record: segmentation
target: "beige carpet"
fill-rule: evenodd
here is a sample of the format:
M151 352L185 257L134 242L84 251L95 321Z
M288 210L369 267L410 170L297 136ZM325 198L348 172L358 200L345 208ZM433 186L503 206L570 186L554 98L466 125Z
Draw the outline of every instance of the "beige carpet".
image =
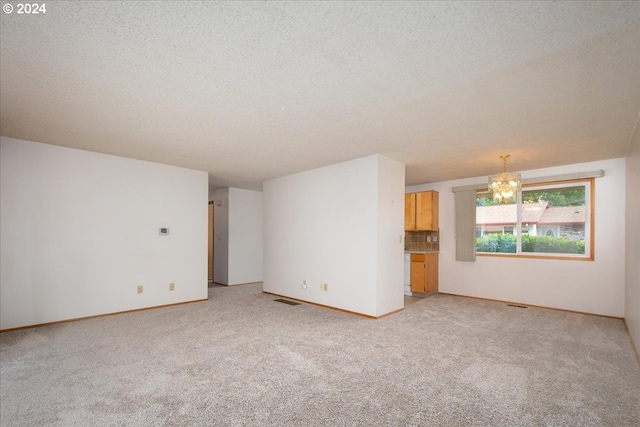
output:
M273 301L276 297L262 293L260 285L209 288L209 301L0 334L0 425L5 426L482 426L640 426L640 370L622 321L534 308L518 308L499 303L450 296L436 295L407 306L403 312L381 319L374 320L306 304L292 306Z

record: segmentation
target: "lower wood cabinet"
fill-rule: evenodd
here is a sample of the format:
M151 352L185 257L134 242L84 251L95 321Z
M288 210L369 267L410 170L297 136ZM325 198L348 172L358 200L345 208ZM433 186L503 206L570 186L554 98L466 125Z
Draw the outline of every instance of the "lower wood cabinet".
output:
M411 255L410 280L411 292L422 293L426 293L433 292L438 290L438 253L412 253Z

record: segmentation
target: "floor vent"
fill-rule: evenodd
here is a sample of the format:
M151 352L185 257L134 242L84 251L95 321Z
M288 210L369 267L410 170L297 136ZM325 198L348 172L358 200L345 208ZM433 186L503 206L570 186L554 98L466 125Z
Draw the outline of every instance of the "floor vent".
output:
M302 304L300 303L288 300L282 299L275 299L274 301L280 302L286 304L294 306Z
M513 304L506 304L511 307L522 308L528 308L525 306L517 305Z

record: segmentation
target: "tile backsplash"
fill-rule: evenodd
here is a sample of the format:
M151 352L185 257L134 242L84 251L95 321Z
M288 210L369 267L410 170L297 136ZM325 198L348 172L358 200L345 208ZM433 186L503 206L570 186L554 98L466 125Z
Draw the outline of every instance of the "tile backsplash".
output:
M439 231L405 231L405 251L439 251Z

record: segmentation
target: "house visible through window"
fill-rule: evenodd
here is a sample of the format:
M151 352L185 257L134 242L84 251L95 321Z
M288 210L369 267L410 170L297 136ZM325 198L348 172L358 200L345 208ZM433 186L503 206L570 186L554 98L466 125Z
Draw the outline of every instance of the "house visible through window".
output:
M504 205L495 203L490 192L478 192L476 198L476 254L507 254L523 256L532 256L592 259L592 239L593 233L591 217L593 198L593 179L579 181L563 182L525 186L514 203Z

